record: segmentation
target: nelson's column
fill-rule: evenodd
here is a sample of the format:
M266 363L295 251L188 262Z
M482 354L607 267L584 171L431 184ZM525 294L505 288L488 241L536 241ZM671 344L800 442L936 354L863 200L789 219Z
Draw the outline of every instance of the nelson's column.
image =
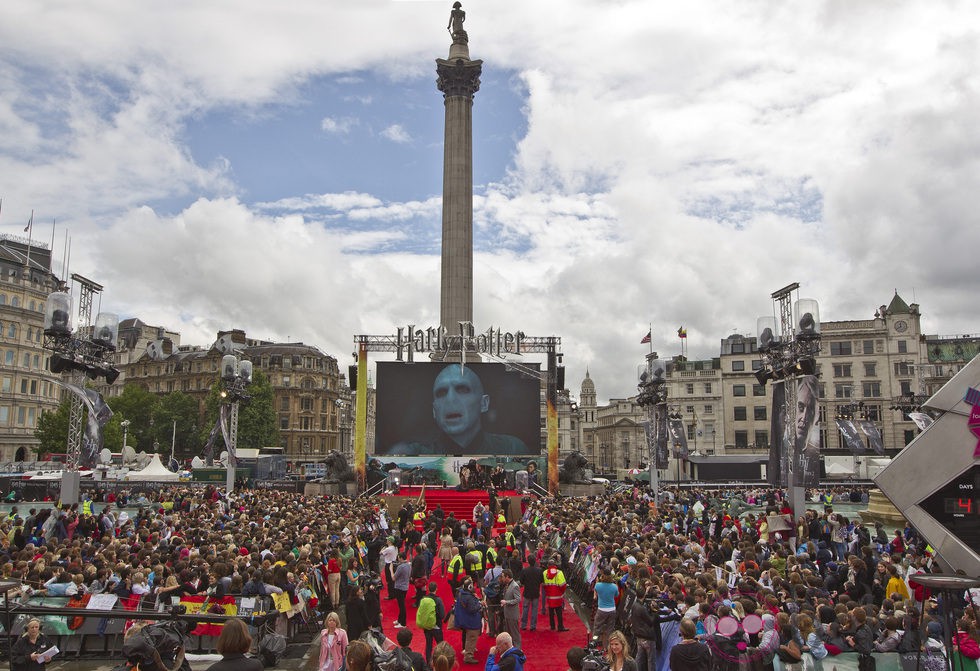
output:
M441 298L440 324L449 333L458 333L460 322L473 322L473 241L472 170L472 110L474 94L479 90L482 61L470 59L467 34L463 27L465 13L457 0L453 6L447 28L453 37L448 59L437 59L437 88L444 94L445 116L442 233Z

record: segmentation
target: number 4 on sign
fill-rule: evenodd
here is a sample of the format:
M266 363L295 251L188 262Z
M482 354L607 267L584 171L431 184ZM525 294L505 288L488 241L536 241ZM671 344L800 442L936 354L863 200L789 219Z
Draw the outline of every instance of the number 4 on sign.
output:
M967 499L961 498L958 501L958 507L961 511L965 511L966 514L972 514L972 506L973 502L972 499L966 498Z

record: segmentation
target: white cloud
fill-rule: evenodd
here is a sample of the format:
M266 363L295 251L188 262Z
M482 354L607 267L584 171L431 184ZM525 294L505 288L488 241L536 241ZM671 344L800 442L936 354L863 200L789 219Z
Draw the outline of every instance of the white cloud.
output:
M563 1L466 6L471 55L484 60L485 84L474 100L474 131L515 138L508 172L490 178L475 200L475 308L477 321L562 336L571 387L589 366L601 397L631 394L641 339L653 321L655 348L668 355L678 352L676 327L687 325L691 356L716 356L719 340L735 329L751 333L757 315L770 311L770 291L798 280L829 320L867 317L897 289L922 305L926 330L950 333L980 332L974 297L974 251L980 243L973 202L980 149L979 4L963 0L850 5L802 2L748 4ZM233 14L206 4L135 5L112 0L92 6L16 2L1 28L0 183L4 184L4 221L26 221L30 209L57 215L73 231L72 267L106 285L106 304L185 332L185 341L208 343L217 329L241 326L257 337L301 338L339 356L348 352L352 333L387 333L393 324L438 322L438 236L441 213L438 179L406 166L397 185L379 180L377 166L323 138L402 116L403 91L432 91L433 58L448 56L447 10L424 3L358 3L303 0L289 12L252 0L241 0ZM333 100L371 107L315 109L305 133L326 147L319 165L271 161L266 174L296 176L297 187L244 188L233 138L188 139L189 121L226 110L304 109L310 81L326 81ZM509 71L525 85L525 129L501 128L485 81ZM433 105L431 124L389 124L379 135L420 151L442 142L442 105Z
M408 132L399 124L392 124L381 131L381 135L387 139L400 144L410 143L412 139Z
M353 126L357 124L357 120L352 118L338 118L324 117L321 121L321 129L328 134L334 134L345 135L349 133Z

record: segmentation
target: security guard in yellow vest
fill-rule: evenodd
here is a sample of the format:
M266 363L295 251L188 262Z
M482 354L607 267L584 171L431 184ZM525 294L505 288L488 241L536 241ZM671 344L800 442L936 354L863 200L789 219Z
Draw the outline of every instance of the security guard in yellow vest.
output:
M493 546L489 546L486 552L486 562L488 567L496 566L498 563L498 554L496 550Z
M451 558L448 564L448 581L454 595L455 595L461 585L466 574L464 569L463 558L459 553L459 549L453 545L451 552Z
M483 555L475 549L475 545L471 542L467 544L467 552L464 558L464 565L467 575L473 578L475 584L482 588L483 560Z

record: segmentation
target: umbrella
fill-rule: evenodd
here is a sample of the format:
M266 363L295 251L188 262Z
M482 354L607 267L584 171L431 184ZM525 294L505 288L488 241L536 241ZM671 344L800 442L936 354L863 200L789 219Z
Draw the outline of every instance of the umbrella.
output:
M478 460L477 463L478 465L485 466L493 467L497 465L497 459L494 457L485 457Z
M644 472L637 474L634 479L637 480L649 480L650 476L649 472L645 471Z
M631 468L626 472L630 475L637 475L646 472L644 469L635 468Z
M503 464L503 469L507 471L513 471L526 470L526 465L520 462L511 461Z

